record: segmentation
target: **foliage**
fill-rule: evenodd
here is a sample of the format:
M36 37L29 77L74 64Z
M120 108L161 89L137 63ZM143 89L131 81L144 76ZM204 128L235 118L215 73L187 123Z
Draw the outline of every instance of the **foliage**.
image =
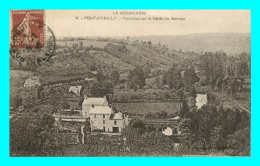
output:
M99 97L103 97L108 94L111 94L112 93L114 88L113 84L109 81L100 81L93 83L90 88L89 92L91 95L92 96Z
M162 84L165 85L170 85L168 86L172 89L178 89L182 87L182 83L181 72L172 67L173 68L171 68L164 74L163 75L162 80Z
M189 107L185 99L184 101L183 99L182 104L180 111L180 117L185 117L185 115L186 115L190 112Z
M238 110L223 109L222 107L217 107L213 105L207 105L196 111L190 111L185 117L180 124L180 129L185 132L188 131L190 140L191 142L187 142L183 141L185 145L189 147L189 149L196 150L203 149L207 151L214 149L218 150L225 151L227 155L250 155L250 116L246 112ZM184 141L186 138L184 135Z
M188 68L185 72L183 77L183 81L187 91L190 93L195 84L195 83L199 81L199 79L196 74L195 71L194 67L192 66Z
M142 69L141 67L138 67L134 68L134 69L130 71L129 76L129 80L133 85L137 85L141 88L143 88L143 87L145 84L145 74Z
M64 143L65 142L57 141L57 135L53 133L55 133L55 129L53 125L54 123L54 119L51 114L35 113L26 115L13 117L10 121L10 156L50 156L55 155L62 150L62 149L65 146Z
M11 106L15 107L13 108L16 109L20 106L21 106L23 102L23 98L21 96L17 95L13 96L15 97L10 96L10 106Z
M118 84L120 76L120 75L117 70L113 70L110 74L110 78L111 82L115 83L114 84L114 86Z

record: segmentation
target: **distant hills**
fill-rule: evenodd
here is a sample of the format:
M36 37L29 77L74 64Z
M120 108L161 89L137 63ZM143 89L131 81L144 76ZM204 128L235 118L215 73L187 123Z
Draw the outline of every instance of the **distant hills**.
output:
M247 33L204 33L202 34L191 34L187 35L167 36L140 36L130 37L130 40L135 40L150 41L153 43L159 43L167 45L170 49L174 49L177 51L182 50L183 52L187 52L191 51L198 53L211 51L209 52L215 52L219 50L223 50L225 52L229 55L233 55L240 54L244 52L251 54L251 34Z

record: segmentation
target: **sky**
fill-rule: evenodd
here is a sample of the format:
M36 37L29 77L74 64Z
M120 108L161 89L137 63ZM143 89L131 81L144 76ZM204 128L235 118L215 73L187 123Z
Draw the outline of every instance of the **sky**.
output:
M196 33L251 33L251 10L46 10L45 17L46 25L50 27L54 32L55 36L76 37L85 36L113 37L126 36L138 36L161 35L184 35ZM139 19L143 18L146 19L154 17L170 18L170 20L126 20L129 19ZM92 20L86 18L103 17L113 18L115 20ZM172 17L177 18L185 18L185 20L171 20ZM127 12L142 12L138 14L127 14ZM77 16L80 19L76 19Z

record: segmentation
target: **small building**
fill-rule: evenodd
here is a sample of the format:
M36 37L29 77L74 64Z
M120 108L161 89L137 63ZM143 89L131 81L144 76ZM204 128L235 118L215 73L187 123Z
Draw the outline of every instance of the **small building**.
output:
M94 75L97 75L98 72L96 71L88 71Z
M181 119L181 117L180 116L176 116L176 117L169 119L172 121L180 121Z
M92 106L89 113L91 126L91 130L96 130L106 132L112 132L116 133L121 132L127 125L128 127L128 116L123 113L120 112L116 113L115 114L110 106Z
M89 115L91 107L96 106L108 106L108 102L106 96L100 98L96 97L88 97L86 96L85 95L84 100L82 104L82 116L85 117L89 117Z
M95 78L85 78L85 81L91 84L97 81L97 79Z
M25 88L29 88L37 86L38 86L42 85L40 83L39 77L35 76L32 76L28 78L25 80L24 86Z
M208 100L207 99L207 94L197 94L196 100L196 104L198 110L199 109L204 105L207 104Z
M71 86L69 89L69 93L73 92L74 93L78 96L80 96L81 92L82 86Z

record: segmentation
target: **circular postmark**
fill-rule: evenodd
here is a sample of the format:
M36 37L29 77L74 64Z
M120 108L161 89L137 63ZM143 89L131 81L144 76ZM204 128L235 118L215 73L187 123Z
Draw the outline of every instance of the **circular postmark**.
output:
M24 18L20 19L18 23L16 23L11 32L10 49L10 54L13 59L23 62L29 59L34 61L37 65L38 64L48 61L53 55L55 51L56 45L55 36L53 32L49 27L44 24L43 19L37 19L41 17L34 17L36 16L30 13L32 13L36 11L30 12L26 11L25 15L24 13ZM19 20L19 16L18 18L14 18L16 19Z

